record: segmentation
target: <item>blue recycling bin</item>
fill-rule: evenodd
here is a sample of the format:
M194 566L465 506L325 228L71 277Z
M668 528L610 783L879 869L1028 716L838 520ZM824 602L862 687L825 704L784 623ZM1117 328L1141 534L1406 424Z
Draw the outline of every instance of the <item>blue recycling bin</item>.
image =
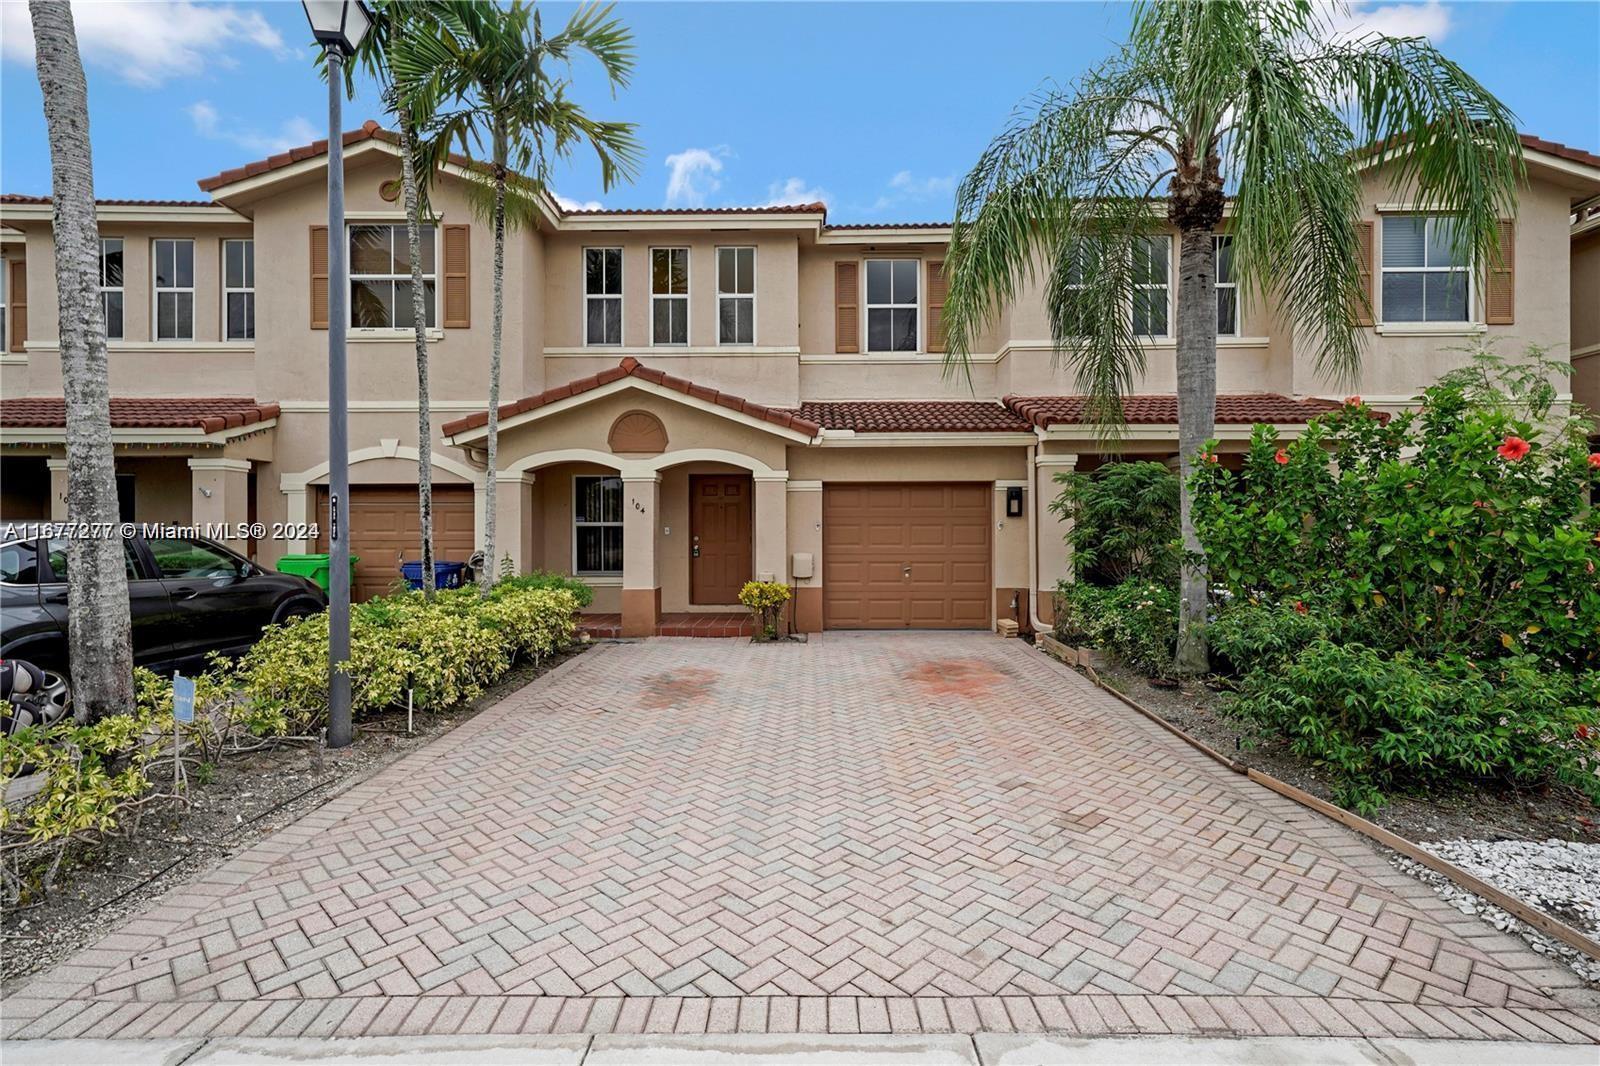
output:
M463 585L466 567L464 562L452 562L436 560L434 564L435 589L457 588ZM422 587L422 561L403 561L401 568L403 577L409 589L419 591Z

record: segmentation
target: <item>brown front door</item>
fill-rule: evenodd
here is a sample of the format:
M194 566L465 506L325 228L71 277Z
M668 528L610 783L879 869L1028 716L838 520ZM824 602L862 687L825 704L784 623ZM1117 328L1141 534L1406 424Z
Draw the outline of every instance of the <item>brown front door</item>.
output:
M823 497L823 603L825 628L882 629L905 628L988 628L992 608L990 530L993 491L991 484L876 483L825 486Z
M400 562L420 559L420 520L417 487L356 485L351 487L348 534L351 552L358 556L353 597L358 602L391 592L401 579ZM437 561L467 562L474 550L475 534L472 488L459 485L435 485L433 489L434 551ZM327 552L326 523L326 488L318 490L318 552Z
M694 604L725 605L737 603L739 590L752 577L752 481L747 475L691 475L691 579L690 602Z

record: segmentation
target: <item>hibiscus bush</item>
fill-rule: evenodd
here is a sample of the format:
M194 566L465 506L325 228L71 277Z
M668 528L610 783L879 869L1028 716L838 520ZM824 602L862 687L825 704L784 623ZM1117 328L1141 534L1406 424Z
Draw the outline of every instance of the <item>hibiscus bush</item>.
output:
M1301 753L1329 766L1346 801L1370 809L1388 789L1470 778L1567 781L1599 799L1596 709L1600 693L1600 515L1587 502L1600 478L1600 460L1586 445L1587 420L1557 413L1553 378L1561 367L1533 349L1525 362L1509 364L1480 348L1469 365L1425 391L1416 410L1384 420L1354 396L1288 443L1270 427L1257 426L1241 471L1201 462L1193 480L1197 528L1220 596L1207 632L1222 665L1240 675L1234 710L1287 736Z

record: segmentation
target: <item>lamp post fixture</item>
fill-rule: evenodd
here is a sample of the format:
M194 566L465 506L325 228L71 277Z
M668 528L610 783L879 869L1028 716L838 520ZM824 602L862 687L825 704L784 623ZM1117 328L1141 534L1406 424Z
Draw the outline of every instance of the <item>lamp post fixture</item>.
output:
M346 670L350 646L350 567L348 547L348 414L346 346L348 286L344 216L344 184L342 138L342 103L345 61L352 56L371 25L371 16L362 0L302 0L316 42L324 48L328 75L328 320L329 502L326 518L330 553L329 584L329 715L327 742L330 749L348 746L352 740L350 679Z

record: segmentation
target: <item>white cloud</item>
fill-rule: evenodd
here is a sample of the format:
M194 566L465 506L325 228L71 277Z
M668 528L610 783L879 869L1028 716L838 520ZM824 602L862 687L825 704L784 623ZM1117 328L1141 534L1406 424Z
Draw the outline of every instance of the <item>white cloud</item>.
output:
M1436 43L1443 40L1452 30L1452 16L1449 8L1438 0L1415 3L1405 2L1375 5L1368 0L1357 0L1347 8L1333 7L1327 12L1336 33L1358 36L1374 33L1395 37L1425 37Z
M888 181L888 190L879 196L872 209L879 211L898 205L937 202L944 203L950 201L955 189L957 180L954 176L917 178L908 170L902 170L893 175Z
M600 210L604 207L601 202L597 200L580 201L563 195L552 190L552 196L561 208L568 211L589 211Z
M815 203L831 204L833 198L824 188L807 184L802 177L790 177L783 180L770 183L766 202L758 206L782 206Z
M277 133L269 134L231 121L225 122L222 116L209 101L199 100L186 108L197 134L207 139L227 141L257 155L270 155L313 142L322 136L308 119L297 115L282 122Z
M86 65L107 67L128 83L143 88L153 88L172 78L200 74L208 65L230 67L237 63L228 50L235 45L259 48L281 58L290 54L280 34L257 11L247 11L230 4L178 2L168 3L79 3L72 6L80 52ZM32 64L36 52L26 3L0 3L0 56Z
M720 156L727 154L725 149L710 150L692 147L666 157L665 164L670 171L666 191L666 204L670 207L703 207L708 197L722 186L718 176L724 167Z

